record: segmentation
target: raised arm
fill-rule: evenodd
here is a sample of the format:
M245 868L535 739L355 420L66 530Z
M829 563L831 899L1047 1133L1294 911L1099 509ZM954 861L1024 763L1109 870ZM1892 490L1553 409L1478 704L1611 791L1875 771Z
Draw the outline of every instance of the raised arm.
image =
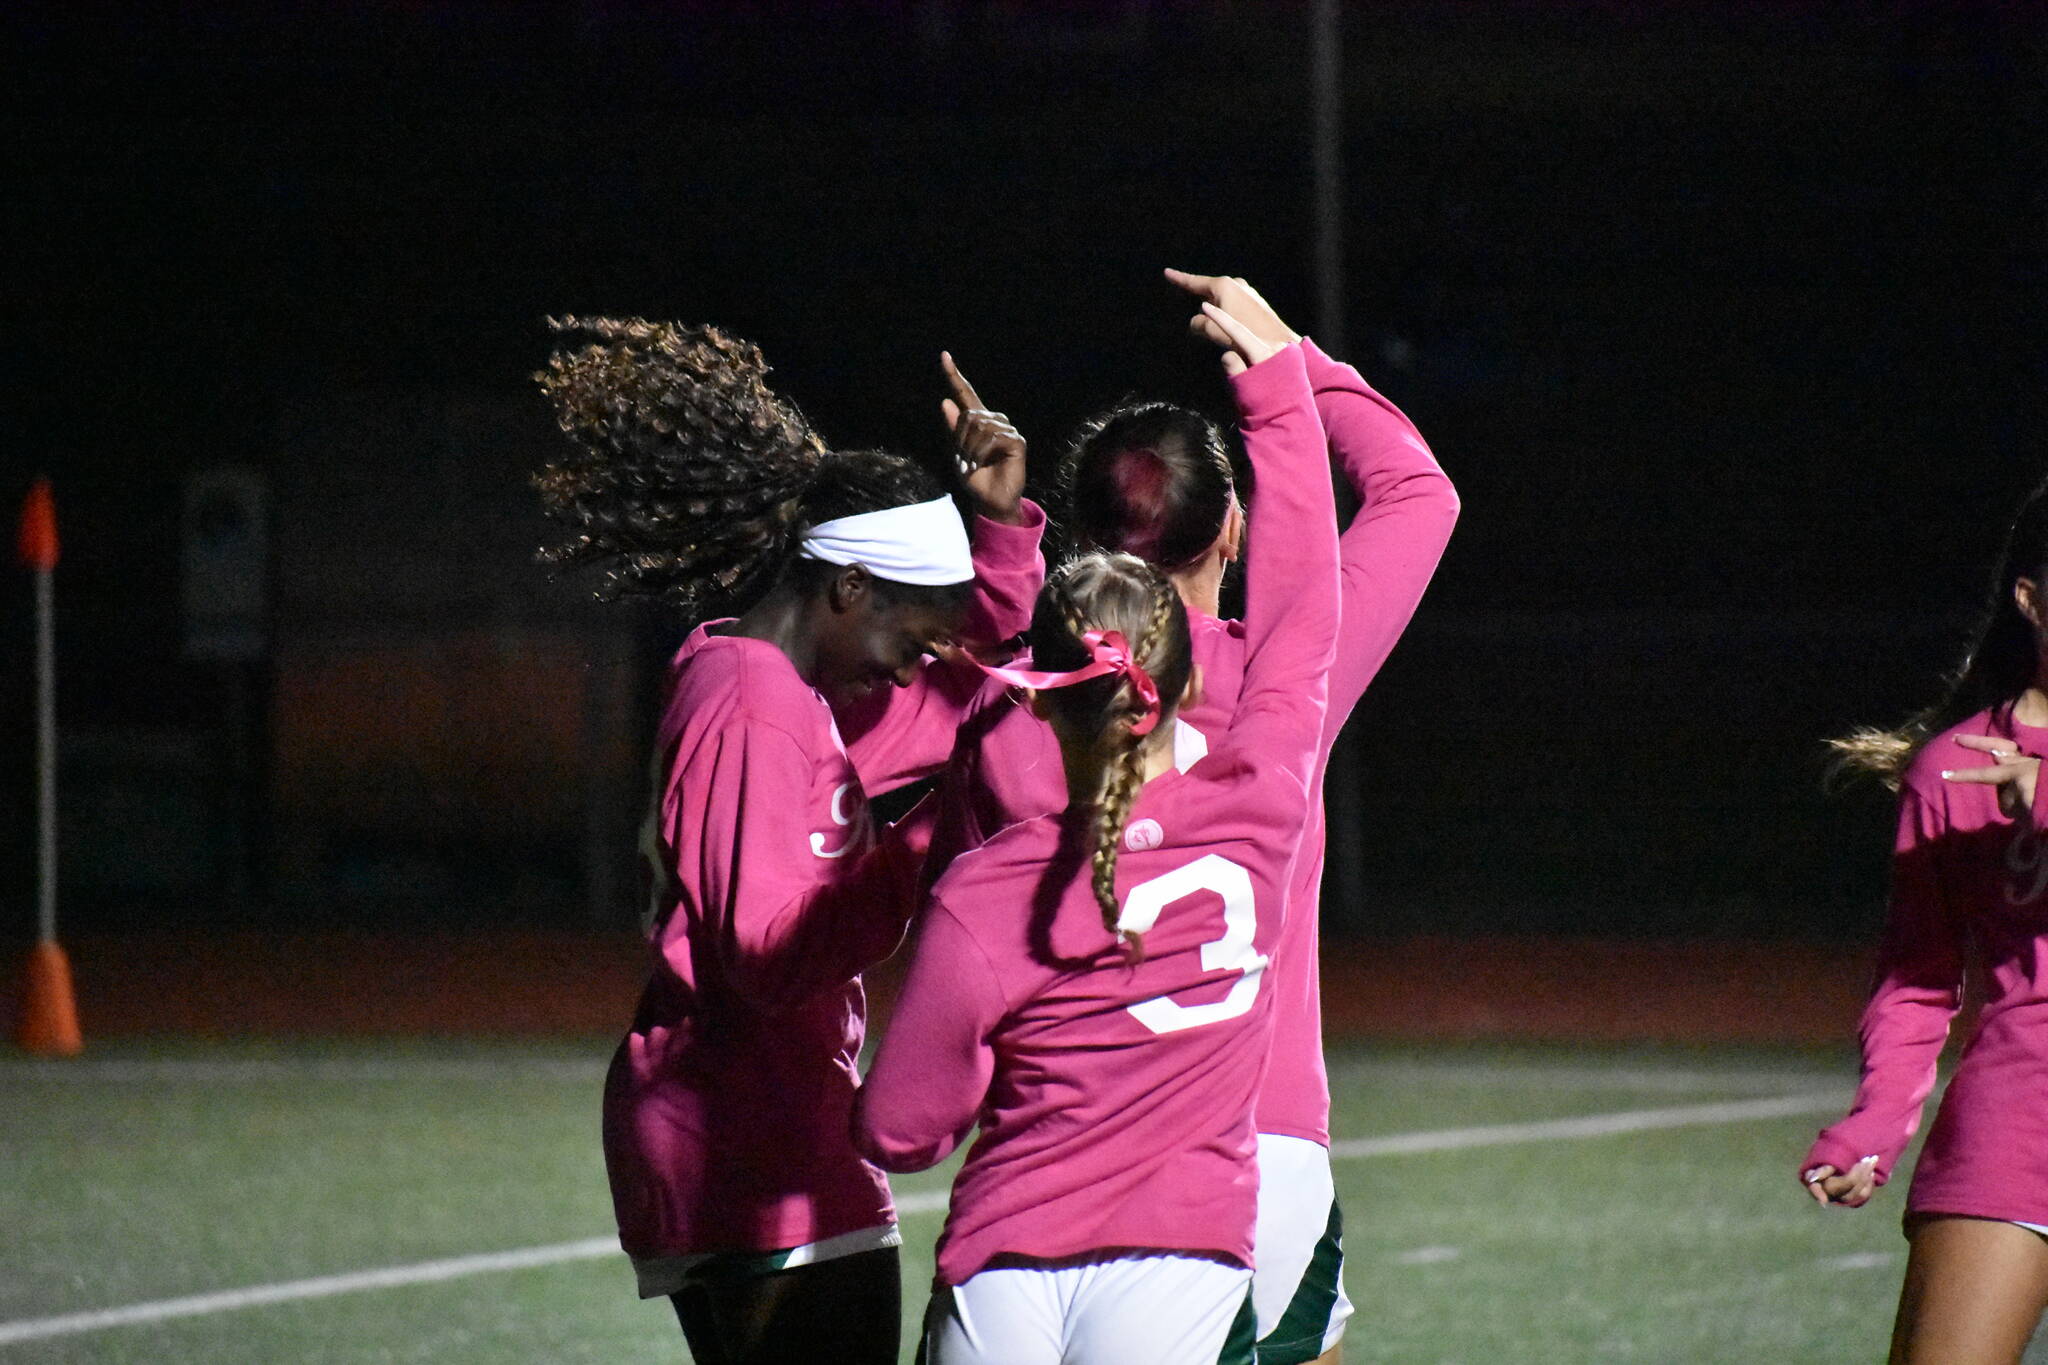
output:
M1292 343L1233 373L1231 382L1240 412L1240 426L1260 491L1252 515L1244 620L1246 643L1244 675L1227 743L1279 761L1307 778L1320 742L1330 666L1338 630L1337 539L1330 468L1300 345ZM1205 316L1227 333L1244 331L1227 313L1205 302ZM1245 355L1241 340L1233 335L1237 355Z
M1352 367L1329 358L1309 339L1301 345L1330 453L1361 505L1339 540L1341 635L1330 673L1326 742L1332 740L1409 623L1439 562L1460 510L1456 492L1414 425Z
M1861 1204L1872 1186L1883 1184L1919 1124L1924 1101L1935 1083L1937 1061L1960 1001L1964 971L1963 927L1944 893L1940 846L1948 825L1940 792L1922 793L1909 779L1902 796L1888 919L1879 954L1876 984L1861 1018L1862 1076L1848 1116L1821 1132L1801 1167L1802 1180L1822 1167L1834 1178L1822 1193L1844 1190L1836 1202ZM1850 1190L1849 1173L1870 1156L1877 1158L1869 1176Z
M949 395L940 405L954 445L954 458L964 495L977 511L969 522L976 575L958 641L969 648L995 647L1027 630L1045 569L1040 547L1046 519L1042 508L1022 497L1027 443L1002 413L989 410L946 352L941 355ZM945 764L958 729L984 680L979 671L963 661L927 660L912 686L880 693L835 713L848 752L868 791L878 794L933 773Z
M853 1144L872 1162L887 1171L919 1171L940 1162L964 1140L980 1112L994 1068L994 1054L987 1038L1006 1011L998 977L979 945L940 900L935 898L922 918L903 989L856 1102L853 1117Z
M1168 269L1165 276L1173 285L1226 311L1269 345L1301 344L1329 450L1362 506L1340 541L1341 635L1330 673L1326 742L1333 738L1407 625L1439 560L1459 510L1455 492L1413 423L1349 366L1336 361L1292 330L1254 288L1240 277L1199 275Z
M1045 572L1039 546L1046 519L1042 509L1023 497L1027 444L1005 415L987 408L947 351L941 353L942 367L951 396L941 401L941 411L954 445L954 456L962 487L977 513L971 524L977 583L959 642L973 648L998 645L1026 631Z
M866 812L845 813L835 796L832 828L814 829L806 819L813 764L796 739L776 726L735 717L706 739L687 764L672 773L661 810L665 846L675 861L670 873L684 902L694 902L695 915L674 915L661 929L661 951L683 971L685 959L714 955L726 980L751 1006L771 1013L847 981L896 950L916 903L919 851L895 831L873 836Z

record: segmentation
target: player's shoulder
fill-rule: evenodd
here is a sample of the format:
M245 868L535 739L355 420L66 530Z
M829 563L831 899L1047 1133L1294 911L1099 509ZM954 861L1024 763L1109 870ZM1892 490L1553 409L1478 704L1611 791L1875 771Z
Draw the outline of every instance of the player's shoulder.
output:
M1270 791L1283 800L1287 792L1305 790L1305 776L1278 757L1226 732L1220 740L1209 740L1206 753L1186 770L1192 799L1214 799L1219 792L1239 796L1254 790Z
M1009 685L992 680L975 696L960 724L960 734L964 742L986 753L1010 753L1033 752L1054 743L1050 727L1034 715L1023 698Z
M1059 852L1060 836L1057 816L1040 816L1010 824L982 844L954 859L930 889L931 908L947 915L991 963L1014 963L1030 953L1026 934L1034 903Z
M991 888L1011 883L1026 875L1036 876L1057 849L1061 835L1057 815L1042 815L1013 822L972 850L954 859L935 885L933 893L955 909L976 903Z
M1242 655L1246 636L1244 623L1239 620L1213 617L1201 612L1189 612L1191 644L1198 661L1221 652L1234 657Z
M1961 766L1984 766L1992 761L1986 753L1957 742L1960 737L2002 734L1995 711L1988 709L1967 717L1930 738L1917 751L1901 776L1901 787L1923 798L1937 798L1949 787L1941 773Z
M746 637L711 636L693 640L674 660L669 709L695 724L763 726L786 733L801 744L809 744L824 727L828 713L820 696L804 682L786 656L773 645Z

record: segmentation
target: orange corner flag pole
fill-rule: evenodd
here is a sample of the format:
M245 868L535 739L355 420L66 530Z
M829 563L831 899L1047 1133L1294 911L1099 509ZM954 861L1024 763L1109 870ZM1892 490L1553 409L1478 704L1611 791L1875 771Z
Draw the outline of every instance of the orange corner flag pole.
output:
M38 1054L69 1056L83 1048L69 963L56 937L56 741L53 577L59 554L54 498L49 479L37 478L23 506L18 537L19 558L35 579L39 798L39 934L25 967L17 1040L24 1049Z

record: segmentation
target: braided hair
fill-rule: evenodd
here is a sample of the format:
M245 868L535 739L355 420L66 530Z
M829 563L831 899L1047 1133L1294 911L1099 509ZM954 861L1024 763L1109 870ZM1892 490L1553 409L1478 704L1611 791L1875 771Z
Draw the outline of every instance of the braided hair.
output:
M1061 672L1085 666L1092 656L1080 638L1086 631L1119 631L1129 642L1133 659L1154 679L1161 701L1160 727L1168 723L1192 673L1192 648L1186 610L1170 580L1158 569L1131 554L1093 552L1069 561L1050 574L1038 599L1029 638L1034 667ZM1069 733L1089 738L1098 763L1095 789L1090 803L1093 836L1092 885L1106 928L1140 953L1143 945L1118 930L1119 909L1114 877L1125 824L1143 782L1144 740L1130 729L1145 711L1128 679L1112 674L1041 693L1057 725Z
M1231 462L1220 428L1201 413L1166 402L1129 403L1092 418L1075 434L1062 461L1061 478L1072 533L1082 545L1131 554L1171 573L1183 569L1206 553L1222 533L1236 498Z
M1976 631L1958 666L1945 678L1942 696L1894 728L1863 727L1827 742L1835 755L1829 777L1836 780L1869 774L1896 790L1916 754L1932 738L1981 710L2010 707L2031 684L2040 666L2041 648L2036 629L2020 610L2013 590L2022 577L2048 588L2048 481L2031 493L2016 515Z
M680 607L692 620L746 608L799 563L796 550L805 525L936 498L945 491L931 474L903 457L879 451L830 452L797 408L767 386L768 365L758 347L712 327L643 320L565 316L548 322L556 333L587 338L579 347L556 351L535 377L575 451L534 476L546 514L570 530L569 538L542 547L538 558L557 569L603 566L600 598L652 597ZM919 590L889 583L884 595L903 597Z

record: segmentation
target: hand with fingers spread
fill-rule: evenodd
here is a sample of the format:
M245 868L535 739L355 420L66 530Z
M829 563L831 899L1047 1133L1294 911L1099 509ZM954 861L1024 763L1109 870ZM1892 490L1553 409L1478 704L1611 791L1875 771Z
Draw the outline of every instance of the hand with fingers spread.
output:
M1859 1208L1872 1197L1876 1187L1875 1168L1879 1157L1873 1154L1864 1157L1845 1173L1828 1164L1817 1165L1804 1172L1802 1178L1805 1189L1820 1204Z
M1999 808L2009 819L2031 818L2041 763L2041 759L2020 753L2013 740L1992 736L1961 734L1953 738L1958 745L1987 753L1994 759L1993 766L1942 771L1942 777L1950 782L1996 784Z
M1205 301L1201 306L1202 311L1191 320L1191 330L1225 348L1222 360L1226 375L1234 376L1277 353L1287 343L1273 343L1262 338L1240 321L1215 304Z
M970 383L962 376L949 352L941 352L941 362L952 395L941 402L942 415L953 436L957 466L965 486L978 503L980 514L994 521L1014 525L1023 524L1022 499L1026 473L1026 441L1004 414L987 409Z
M1225 311L1256 335L1277 349L1301 340L1300 336L1289 327L1255 289L1240 277L1199 275L1168 268L1164 273L1168 281L1192 295ZM1229 346L1227 338L1206 326L1206 319L1197 319L1192 325L1200 334L1222 346Z

